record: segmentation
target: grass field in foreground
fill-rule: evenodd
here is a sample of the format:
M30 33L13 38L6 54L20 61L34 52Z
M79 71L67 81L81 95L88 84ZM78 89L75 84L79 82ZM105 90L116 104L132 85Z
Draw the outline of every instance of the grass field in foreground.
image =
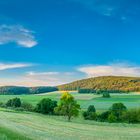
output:
M120 124L115 124L103 123L91 121L86 121L80 118L72 120L72 122L67 122L64 118L55 116L51 116L43 115L35 113L17 112L12 111L3 109L1 109L0 112L0 140L31 140L29 139L36 140L113 140L139 140L140 138L140 125ZM15 133L17 137L13 137L15 136Z
M81 106L82 109L86 109L89 105L95 105L96 109L99 110L105 110L109 108L113 103L121 102L125 104L128 108L136 108L140 107L140 94L111 94L111 98L102 98L101 95L85 94L79 94L75 92L72 92L72 94ZM9 99L16 97L19 97L22 101L30 103L33 105L36 105L41 99L46 98L50 98L59 101L59 100L61 96L60 92L55 92L51 93L48 93L40 95L0 95L0 102L5 102Z

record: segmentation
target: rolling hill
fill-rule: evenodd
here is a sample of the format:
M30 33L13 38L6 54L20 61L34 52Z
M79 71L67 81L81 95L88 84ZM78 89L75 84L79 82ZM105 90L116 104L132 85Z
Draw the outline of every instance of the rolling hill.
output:
M115 76L101 76L103 77L98 77L85 79L77 81L71 83L58 86L58 89L61 90L70 90L85 89L104 90L108 90L125 91L140 91L140 77L131 77Z
M58 89L55 87L46 87L48 86L44 87L43 86L41 87L27 87L13 86L0 86L0 96L1 94L4 95L13 95L28 94L37 94L49 92L57 91Z

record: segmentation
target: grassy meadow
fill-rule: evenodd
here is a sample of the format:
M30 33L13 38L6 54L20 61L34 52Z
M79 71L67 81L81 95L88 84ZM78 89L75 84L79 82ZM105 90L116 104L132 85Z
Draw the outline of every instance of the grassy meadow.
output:
M111 98L102 98L102 95L84 94L80 94L76 92L70 92L78 102L80 105L82 109L87 109L89 105L95 105L95 108L99 111L106 110L114 103L120 102L125 104L128 108L136 108L140 107L140 94L133 93L129 94L111 94ZM60 97L63 92L53 92L51 93L42 94L36 95L0 95L0 102L6 102L10 99L15 97L19 97L23 103L24 102L30 103L35 106L41 99L45 98L49 98L54 100L59 101Z
M77 140L112 140L112 138L115 140L140 140L140 124L122 124L124 123L116 124L106 123L84 120L81 115L77 118L72 119L72 122L67 122L66 118L59 116L54 116L44 115L36 113L26 112L20 112L12 110L0 108L0 140L72 140L70 139ZM104 98L100 95L86 94L79 94L76 92L70 92L76 99L81 106L82 110L86 109L90 105L95 105L97 111L107 110L113 103L120 102L124 103L128 108L135 108L140 107L140 94L111 94L111 98ZM0 95L0 102L5 102L10 99L15 97L19 97L22 102L26 102L30 103L35 106L41 99L46 98L50 98L58 101L61 96L61 92L52 92L54 93L49 93L38 95Z
M43 115L35 113L17 112L9 110L1 109L0 114L0 140L94 140L112 140L112 138L115 140L139 140L140 138L140 125L119 124L115 124L103 123L91 121L86 121L81 118L72 120L72 122L67 122L64 118L56 116L51 116ZM14 136L16 135L17 137Z

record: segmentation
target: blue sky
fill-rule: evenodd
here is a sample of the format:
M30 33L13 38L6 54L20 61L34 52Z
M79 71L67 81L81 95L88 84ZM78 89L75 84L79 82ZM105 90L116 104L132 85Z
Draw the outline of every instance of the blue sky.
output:
M90 77L109 75L140 76L140 59L139 55L140 49L140 0L63 0L1 0L0 3L0 80L0 85L22 85L27 86L50 85L56 85L73 81L79 79Z

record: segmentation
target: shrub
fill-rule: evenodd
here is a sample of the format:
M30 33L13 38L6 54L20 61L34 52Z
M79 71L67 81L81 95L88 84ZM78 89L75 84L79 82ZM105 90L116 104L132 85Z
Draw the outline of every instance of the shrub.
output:
M82 115L83 115L84 119L87 120L88 119L87 115L88 117L88 112L86 111L84 111Z
M90 112L96 112L96 110L94 106L95 105L91 105L89 106L87 111Z
M7 107L12 107L12 99L9 99L6 104Z
M97 118L96 110L94 106L95 105L90 105L87 110L88 111L83 112L83 116L85 120L96 120Z
M15 98L13 99L12 100L12 107L18 108L16 107L21 107L21 102L20 98Z
M140 123L140 109L131 109L133 110L129 110L123 113L121 117L121 118L123 122L132 123Z
M104 92L106 93L103 93L103 98L110 98L111 97L109 93L108 92Z
M54 114L54 109L57 105L57 101L54 101L48 98L45 98L41 100L37 105L35 109L35 111L43 114Z
M113 123L117 121L117 117L112 113L110 114L109 114L108 118L108 122Z
M122 113L126 111L127 109L125 105L121 103L114 103L110 109L111 113L112 113L116 116L118 121L122 120L121 119L120 116L121 118Z
M108 121L108 116L110 115L110 111L106 111L98 115L97 120L102 122L107 121Z
M20 98L15 98L8 100L6 104L7 107L13 107L18 108L16 107L21 107L21 102Z
M87 111L83 112L83 116L85 120L96 120L97 118L97 114L94 112L85 112Z
M100 89L96 90L96 94L102 94L102 90L98 90Z
M0 102L0 107L5 107L5 104L2 102Z
M32 104L24 102L21 104L21 107L26 111L31 111L31 113L34 109L34 106L33 108Z

